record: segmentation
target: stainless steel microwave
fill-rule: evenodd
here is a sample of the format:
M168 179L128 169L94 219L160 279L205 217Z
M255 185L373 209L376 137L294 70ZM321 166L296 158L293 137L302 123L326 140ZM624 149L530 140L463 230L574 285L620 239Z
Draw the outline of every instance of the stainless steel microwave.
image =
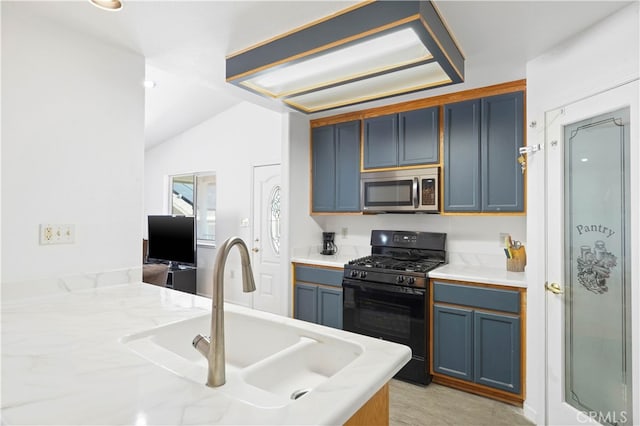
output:
M365 172L361 174L361 203L362 211L371 213L380 212L401 212L405 213L414 212L439 213L439 167L420 169L409 169L393 171L373 172Z

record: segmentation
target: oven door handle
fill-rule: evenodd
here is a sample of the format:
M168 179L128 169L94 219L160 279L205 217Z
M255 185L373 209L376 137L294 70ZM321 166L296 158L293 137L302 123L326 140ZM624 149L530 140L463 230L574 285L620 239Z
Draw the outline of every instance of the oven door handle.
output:
M421 297L426 294L426 290L422 288L415 288L395 285L387 284L381 284L369 282L356 281L350 279L344 278L342 284L343 288L350 288L359 289L363 291L379 291L391 293L397 293L409 295L416 295Z
M414 177L413 181L413 185L412 189L413 193L413 200L414 208L418 209L419 205L419 181L418 177Z

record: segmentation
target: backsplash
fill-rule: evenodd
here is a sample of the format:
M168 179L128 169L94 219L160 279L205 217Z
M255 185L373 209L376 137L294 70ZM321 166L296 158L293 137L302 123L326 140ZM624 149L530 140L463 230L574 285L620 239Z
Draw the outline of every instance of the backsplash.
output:
M447 232L447 251L450 263L496 267L505 267L504 245L500 240L500 233L509 233L513 239L525 242L526 230L526 216L452 216L421 214L381 214L379 215L345 216L314 216L314 220L321 226L324 231L337 233L335 242L340 252L355 250L360 253L364 247L368 252L370 245L370 235L372 229L384 229L435 232ZM343 237L343 228L346 228L346 238ZM322 236L318 235L318 245Z

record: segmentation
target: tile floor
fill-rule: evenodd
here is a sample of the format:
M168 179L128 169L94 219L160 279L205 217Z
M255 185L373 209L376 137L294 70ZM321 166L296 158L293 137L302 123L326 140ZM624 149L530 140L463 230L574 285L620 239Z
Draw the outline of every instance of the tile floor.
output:
M425 387L414 385L396 380L390 380L390 426L460 425L462 426L533 425L523 416L520 408L483 397L435 384L431 384Z

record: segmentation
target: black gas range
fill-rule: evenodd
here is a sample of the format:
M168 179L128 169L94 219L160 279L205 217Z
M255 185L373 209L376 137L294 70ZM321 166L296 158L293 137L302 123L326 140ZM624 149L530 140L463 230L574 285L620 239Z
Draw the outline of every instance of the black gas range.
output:
M446 262L446 234L442 233L402 231L374 230L371 235L371 255L349 261L344 267L343 286L343 329L350 331L407 345L412 349L412 359L397 373L396 378L426 385L431 381L428 372L428 329L427 288L429 271Z

